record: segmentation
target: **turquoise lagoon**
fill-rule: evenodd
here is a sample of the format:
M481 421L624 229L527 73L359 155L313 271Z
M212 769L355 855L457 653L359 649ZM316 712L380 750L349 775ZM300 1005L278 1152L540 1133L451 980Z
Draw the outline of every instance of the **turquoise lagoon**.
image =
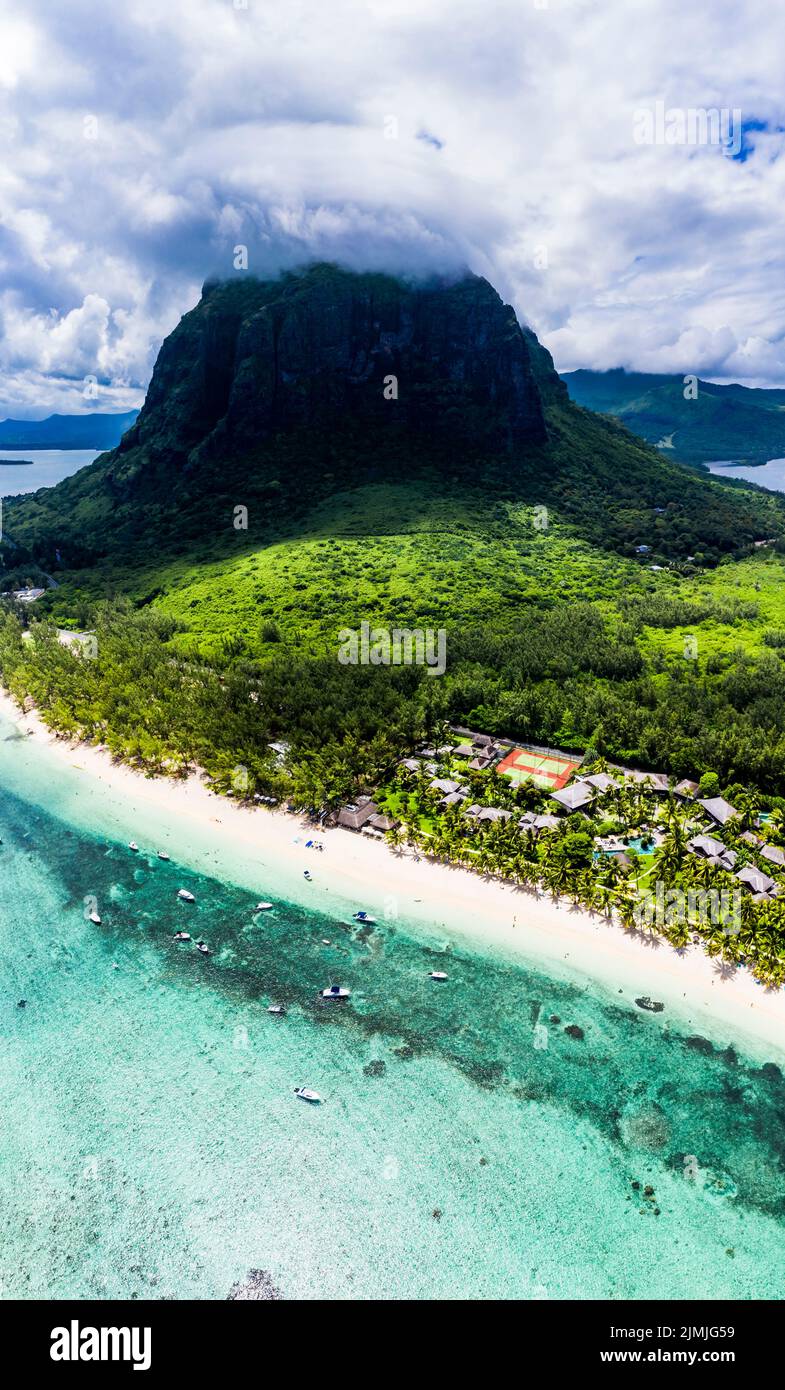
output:
M255 1269L285 1298L782 1298L785 1293L785 1084L781 1061L686 1032L579 978L555 978L487 950L481 955L404 921L357 929L342 904L314 912L260 863L258 888L187 827L144 824L113 793L0 722L0 1278L3 1297L223 1299ZM352 987L349 1005L323 1005L317 991L333 980ZM181 926L209 941L208 958L170 939ZM127 850L130 834L152 849L165 843L173 862ZM292 1095L298 1083L317 1088L326 1104L310 1108ZM259 893L276 903L272 913L253 915ZM96 901L103 925L86 920L85 899ZM432 968L448 969L447 986L429 981ZM272 1000L288 1005L284 1018L267 1014ZM196 904L178 902L177 888L191 888Z

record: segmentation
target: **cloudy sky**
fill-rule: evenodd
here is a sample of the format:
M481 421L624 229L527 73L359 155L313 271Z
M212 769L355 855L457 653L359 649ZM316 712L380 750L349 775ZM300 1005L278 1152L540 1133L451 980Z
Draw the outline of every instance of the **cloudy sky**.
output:
M94 0L45 0L31 7L0 0L0 414L36 418L53 411L121 410L140 403L162 338L196 300L207 274L233 274L234 247L247 245L250 274L321 258L401 272L474 270L490 279L550 348L561 371L583 366L686 372L752 384L785 385L785 88L781 79L785 20L773 0L449 0L123 0L117 7ZM689 109L727 111L726 148L685 126ZM647 136L644 113L655 111L666 113Z

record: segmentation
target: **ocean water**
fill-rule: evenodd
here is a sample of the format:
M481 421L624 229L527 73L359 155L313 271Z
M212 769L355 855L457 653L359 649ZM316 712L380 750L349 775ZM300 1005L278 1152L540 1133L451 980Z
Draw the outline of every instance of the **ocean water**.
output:
M718 475L745 480L774 491L785 492L785 459L775 459L761 465L731 465L721 462L712 463L708 465L711 472Z
M5 722L0 727L0 1277L4 1298L225 1298L256 1269L283 1298L781 1298L785 1293L785 1081L779 1062L681 1032L580 980L556 979L503 957L445 944L444 932L396 921L359 929L342 905L313 909L276 893L273 866L260 866L260 884L274 911L254 915L256 898L241 872L217 874L193 827L139 826L153 850L165 833L172 863L128 851L122 806ZM322 1003L317 991L334 981L352 988L347 1004ZM209 943L209 958L171 939L181 927ZM316 1088L326 1100L318 1109L293 1097L299 1083ZM444 986L428 979L432 968L449 972ZM284 1018L267 1014L271 1001L287 1005ZM195 892L194 905L177 900L180 886Z
M32 492L44 487L51 487L70 476L96 459L101 451L80 449L66 450L4 450L0 445L0 458L7 460L32 460L32 466L21 464L17 466L3 464L0 468L0 498L14 496Z

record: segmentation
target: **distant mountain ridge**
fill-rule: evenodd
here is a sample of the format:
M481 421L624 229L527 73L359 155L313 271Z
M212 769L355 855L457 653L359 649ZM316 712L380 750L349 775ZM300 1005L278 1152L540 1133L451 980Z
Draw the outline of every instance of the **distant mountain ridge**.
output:
M737 384L719 385L698 379L696 398L685 398L685 376L681 375L635 373L619 369L601 372L582 369L560 375L575 403L593 411L618 417L633 432L671 456L693 464L730 460L756 465L785 455L785 388L748 388Z
M8 418L0 422L0 449L16 450L23 449L111 449L118 445L123 435L136 421L139 411L133 410L128 412L112 414L98 412L81 415L54 414L40 421L27 421Z

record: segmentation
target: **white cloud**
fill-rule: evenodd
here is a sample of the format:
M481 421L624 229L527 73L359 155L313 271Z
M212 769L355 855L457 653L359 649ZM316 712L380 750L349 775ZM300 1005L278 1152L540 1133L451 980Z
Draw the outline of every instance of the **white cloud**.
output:
M248 244L251 271L267 272L317 256L399 271L467 265L491 279L555 353L558 367L619 366L785 383L785 253L780 225L785 176L779 18L769 0L726 0L688 9L677 0L552 1L542 10L531 0L410 0L249 2L245 10L226 0L136 0L97 12L93 0L57 0L24 14L0 0L0 127L6 151L0 178L0 414L45 414L51 409L84 409L82 377L95 374L101 386L100 408L125 408L141 399L161 338L195 300L206 275L231 271L234 245ZM751 128L745 161L728 159L718 149L635 144L634 112L659 100L671 107L740 107Z

